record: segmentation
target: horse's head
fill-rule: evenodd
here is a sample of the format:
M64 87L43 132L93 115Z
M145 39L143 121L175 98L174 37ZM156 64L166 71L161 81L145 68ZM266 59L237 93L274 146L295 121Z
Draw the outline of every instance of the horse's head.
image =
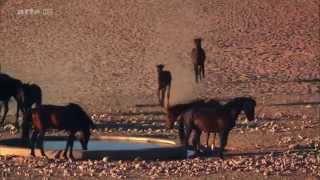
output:
M200 38L196 38L195 37L194 42L196 45L201 45L202 39Z
M177 112L170 108L168 108L167 111L166 125L168 129L172 129L175 121L177 121L177 119L179 115Z
M245 112L246 118L247 116L248 121L253 121L255 118L255 111L256 101L252 98L246 98L243 102L243 103L242 107L244 112Z
M68 106L67 104L67 108L69 108L70 113L72 113L74 118L75 118L79 120L79 124L81 127L82 131L82 135L80 139L80 142L82 146L83 150L87 150L87 148L91 133L90 132L90 128L91 128L95 127L93 122L86 112L82 109L80 105L72 103L71 102Z
M158 64L156 67L158 72L159 72L163 71L164 65L162 64Z

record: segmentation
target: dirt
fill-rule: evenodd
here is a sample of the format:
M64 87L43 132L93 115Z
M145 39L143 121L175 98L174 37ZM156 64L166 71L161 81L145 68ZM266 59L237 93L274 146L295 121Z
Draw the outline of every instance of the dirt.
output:
M157 86L156 65L162 63L173 73L172 96L172 104L187 101L196 97L226 99L238 96L253 96L257 101L257 121L249 124L241 117L231 134L227 147L228 151L225 162L214 156L162 162L154 161L83 161L71 162L63 160L51 160L14 157L0 157L0 177L16 179L49 177L53 179L70 178L113 178L216 179L320 179L320 173L320 101L319 0L281 1L218 0L214 1L201 0L145 1L84 1L80 3L73 0L67 1L59 0L50 2L36 1L28 2L17 0L8 1L0 0L0 37L2 44L0 48L1 72L8 73L24 81L37 83L43 88L44 103L63 104L71 101L80 103L90 112L98 127L93 134L112 134L159 137L177 140L177 130L166 130L163 119L165 111L157 105L156 90ZM205 79L200 84L195 84L190 55L194 37L201 37L207 55ZM40 10L51 9L53 14L37 14L19 15L17 11L31 8ZM0 139L19 135L13 130L9 129L0 127ZM72 171L80 165L84 168ZM12 114L15 104L11 103ZM63 133L51 132L55 135Z

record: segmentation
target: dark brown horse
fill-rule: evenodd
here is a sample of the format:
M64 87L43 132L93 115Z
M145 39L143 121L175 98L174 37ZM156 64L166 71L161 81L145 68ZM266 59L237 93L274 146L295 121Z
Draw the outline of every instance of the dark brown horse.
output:
M166 120L167 128L172 128L175 121L176 122L177 121L178 122L179 138L181 143L183 144L184 142L184 135L185 137L184 130L184 125L183 121L179 120L182 118L179 118L182 113L193 107L207 107L220 105L220 103L219 102L215 100L210 100L199 99L183 104L178 104L167 108L167 116Z
M170 93L172 77L170 72L168 71L163 70L164 66L165 65L160 64L155 67L157 67L158 77L158 96L159 102L162 107L164 107L165 97L166 94L167 96L167 108L169 105Z
M93 128L94 126L93 122L87 114L79 105L71 103L71 104L65 106L43 105L35 108L30 111L25 113L22 126L22 138L28 142L29 136L30 125L32 124L34 129L32 134L30 143L31 153L32 156L35 156L34 148L37 141L39 145L41 154L42 156L46 156L44 152L43 145L44 135L48 129L55 129L68 131L69 135L66 146L63 156L67 159L67 153L70 147L70 151L69 158L74 159L72 152L73 148L73 143L75 139L75 133L79 131L83 133L80 141L83 150L87 150L87 146L90 136L90 128ZM56 158L61 154L59 153Z
M182 121L184 122L185 130L185 136L184 143L187 147L190 135L192 131L195 131L195 135L192 144L194 149L198 152L200 144L200 137L202 132L210 132L219 133L220 141L219 156L223 159L223 152L225 147L227 143L229 133L235 125L238 116L243 110L249 121L254 120L255 116L255 110L256 102L254 99L247 97L238 97L240 98L235 98L226 104L224 105L219 105L208 107L194 107L184 112L181 116Z
M9 109L9 101L12 96L15 100L16 100L17 104L16 121L15 124L18 128L19 111L20 108L24 113L24 106L23 108L24 98L24 92L22 87L22 83L21 81L10 76L6 74L0 73L0 113L2 108L2 103L4 106L4 113L2 117L2 119L0 123L1 125L3 124Z
M194 38L195 45L196 47L192 49L191 56L194 67L195 77L196 83L205 77L205 63L206 55L204 50L201 45L202 38L196 38L195 40Z

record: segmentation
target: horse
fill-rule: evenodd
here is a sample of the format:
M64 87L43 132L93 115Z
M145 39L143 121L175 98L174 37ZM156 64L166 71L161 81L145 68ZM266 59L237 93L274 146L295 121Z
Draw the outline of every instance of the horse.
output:
M201 38L197 38L193 40L195 41L194 42L196 47L192 49L191 54L192 64L193 62L194 68L195 78L196 82L200 81L201 79L205 78L205 63L206 55L204 50L201 46L201 42L202 40Z
M169 106L170 92L171 86L172 76L170 72L171 71L167 71L163 70L164 66L163 64L160 64L156 66L158 74L158 96L159 102L162 107L164 107L165 98L165 94L167 94L167 107Z
M201 99L197 99L188 103L182 104L177 104L166 109L167 110L166 125L168 129L172 129L173 127L174 122L178 121L178 128L180 143L183 144L184 142L184 126L183 121L180 120L180 115L184 112L193 107L202 107L215 106L221 104L217 101L212 99L208 100Z
M24 103L23 105L26 111L30 111L32 109L32 105L35 104L36 107L40 106L42 103L42 91L40 87L36 84L29 84L25 83L23 84L24 98Z
M185 136L184 143L187 147L191 131L196 131L192 142L193 149L198 153L200 144L200 138L202 131L209 133L210 132L219 133L220 140L219 155L223 160L223 152L227 143L229 133L235 126L238 115L243 111L249 121L254 120L255 116L255 110L256 102L253 98L249 97L239 97L233 99L224 105L220 105L208 107L201 107L197 106L193 107L186 111L181 114L181 118L184 124L185 128Z
M24 106L23 108L24 100L24 92L22 87L22 83L21 81L10 76L6 74L2 73L0 73L0 102L2 102L4 106L4 113L1 121L0 123L2 126L9 110L9 101L13 96L17 103L16 119L15 126L18 127L19 111L20 108L23 113L24 111ZM2 106L1 104L0 107L0 111L1 113Z
M75 139L75 135L78 131L82 132L82 137L81 135L80 141L83 150L87 150L88 142L90 138L90 128L94 128L95 126L93 122L88 115L78 104L71 103L65 106L47 105L42 105L35 108L25 113L22 126L22 138L25 142L30 142L31 156L35 156L34 150L36 141L38 142L41 154L43 157L47 157L44 152L43 145L44 138L45 134L48 129L54 129L63 130L67 131L69 135L67 141L66 147L62 156L67 159L67 155L69 148L70 150L69 155L70 159L75 159L72 153L73 149L73 143ZM29 141L29 134L31 123L33 126L33 132L31 136L31 140ZM60 152L54 157L59 159Z

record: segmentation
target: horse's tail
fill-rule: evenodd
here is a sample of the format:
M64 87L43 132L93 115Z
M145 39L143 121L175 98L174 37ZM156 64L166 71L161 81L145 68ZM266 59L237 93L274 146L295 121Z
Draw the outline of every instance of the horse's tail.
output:
M22 139L27 140L29 139L30 128L32 119L32 114L29 110L28 112L25 112L23 116L22 129Z

